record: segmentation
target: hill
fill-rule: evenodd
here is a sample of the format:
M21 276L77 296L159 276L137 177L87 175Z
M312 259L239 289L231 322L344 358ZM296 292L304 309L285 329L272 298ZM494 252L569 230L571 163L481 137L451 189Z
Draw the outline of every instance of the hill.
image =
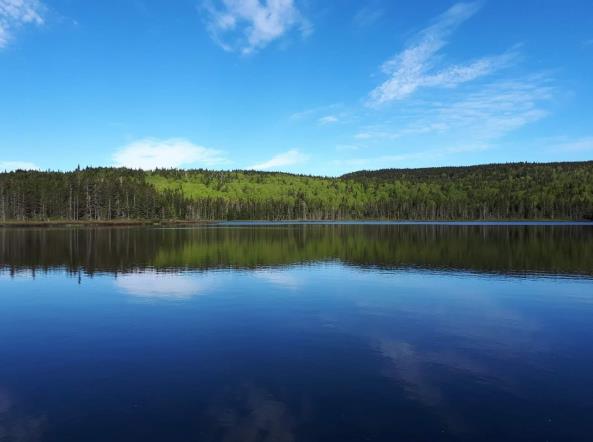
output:
M161 170L147 172L122 168L89 168L66 172L21 171L0 173L0 221L35 221L56 220L79 221L148 220L203 220L258 219L272 220L305 219L333 220L346 219L498 220L505 219L593 219L593 161L587 162L538 164L530 163L494 164L477 166L412 169L388 169L373 171L359 171L335 178L251 171Z

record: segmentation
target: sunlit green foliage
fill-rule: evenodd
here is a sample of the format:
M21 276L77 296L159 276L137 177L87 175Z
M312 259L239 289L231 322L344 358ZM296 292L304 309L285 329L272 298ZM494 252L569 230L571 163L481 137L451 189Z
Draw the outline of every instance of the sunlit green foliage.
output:
M248 171L162 170L148 172L119 168L91 168L69 172L50 172L20 171L0 174L0 220L99 220L143 219L214 220L243 219L276 220L299 219L334 220L347 219L437 219L441 220L498 219L593 219L593 162L539 164L522 163L449 168L407 169L358 172L335 178Z

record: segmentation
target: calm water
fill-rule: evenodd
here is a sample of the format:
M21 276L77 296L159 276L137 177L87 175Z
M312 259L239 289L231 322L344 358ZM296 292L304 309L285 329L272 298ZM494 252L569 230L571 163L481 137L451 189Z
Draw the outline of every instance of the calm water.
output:
M191 228L0 229L0 441L247 441L302 441L593 440L593 226L451 225L237 225Z

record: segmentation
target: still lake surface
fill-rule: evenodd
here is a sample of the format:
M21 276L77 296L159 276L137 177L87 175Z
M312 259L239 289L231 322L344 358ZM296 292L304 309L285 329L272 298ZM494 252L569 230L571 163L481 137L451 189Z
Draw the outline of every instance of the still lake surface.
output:
M593 225L559 224L317 224L230 224L193 228L100 228L0 229L0 442L135 441L346 441L593 440Z

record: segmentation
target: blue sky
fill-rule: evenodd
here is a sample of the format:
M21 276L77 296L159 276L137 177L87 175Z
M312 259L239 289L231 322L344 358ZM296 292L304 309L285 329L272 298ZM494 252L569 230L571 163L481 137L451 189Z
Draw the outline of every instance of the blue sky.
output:
M0 0L0 169L29 168L68 170L80 166L174 167L224 169L250 168L336 176L352 170L391 167L415 167L523 161L593 160L593 2L586 0L498 0L458 3L436 0L415 1L225 0Z

